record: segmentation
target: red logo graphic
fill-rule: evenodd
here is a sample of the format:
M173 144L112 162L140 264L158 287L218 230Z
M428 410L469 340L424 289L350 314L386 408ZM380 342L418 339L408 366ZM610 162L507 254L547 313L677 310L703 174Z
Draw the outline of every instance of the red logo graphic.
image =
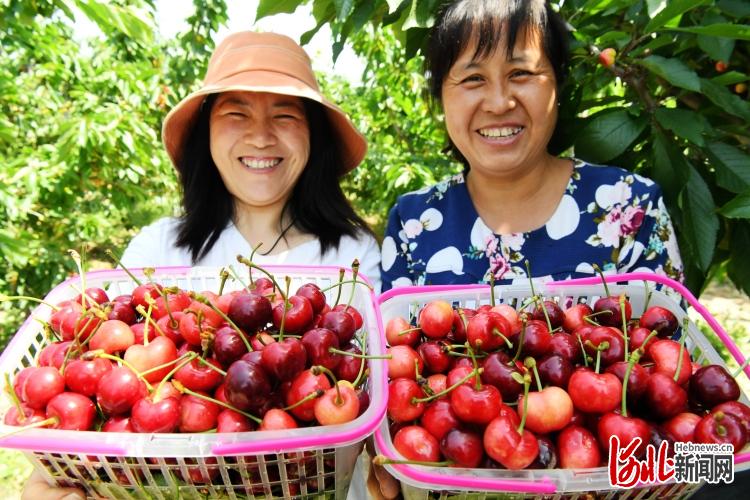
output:
M653 444L648 444L646 448L645 459L640 461L635 455L635 451L641 444L641 438L635 438L626 448L621 448L619 438L611 435L608 462L609 480L612 487L632 488L639 483L663 483L674 477L674 460L667 457L669 444L665 441L660 444L657 452Z

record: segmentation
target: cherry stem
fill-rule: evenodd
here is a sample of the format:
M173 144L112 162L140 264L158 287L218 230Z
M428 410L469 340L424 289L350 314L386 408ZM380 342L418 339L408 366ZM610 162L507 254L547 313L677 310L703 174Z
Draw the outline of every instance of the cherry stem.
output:
M521 351L525 338L525 334L527 323L525 315L522 320L522 329L520 334L516 352L514 357L511 361L511 363L515 363L520 357Z
M302 398L296 402L286 407L282 408L283 411L287 412L313 399L319 398L319 397L323 396L324 392L322 389L317 389L306 396Z
M674 376L674 381L677 382L681 371L683 358L684 347L687 336L687 331L689 320L687 316L686 316L683 323L683 327L679 343L679 347L678 362L676 370Z
M465 344L468 353L471 358L474 369L475 374L475 390L479 391L482 387L481 383L481 379L478 370L478 364L475 356L474 351L471 347L470 343L467 341Z
M352 268L352 281L357 284L357 278L359 270L360 264L359 260L355 258L352 263L351 270ZM352 287L350 291L350 295L347 304L347 309L350 305L354 297L354 287ZM372 291L373 287L368 286Z
M186 353L181 356L173 360L151 368L142 372L141 371L141 375L145 376L149 374L160 370L183 360L188 353Z
M627 408L627 389L629 382L629 378L632 371L634 365L639 361L643 351L636 349L629 357L628 365L627 366L622 385L621 406L621 413L623 417L628 417Z
M336 298L334 302L334 308L337 304L338 305L341 295L341 287L337 285L340 284L343 280L345 273L345 271L342 267L339 271L338 284L333 286L338 286L337 290L337 294Z
M377 455L372 459L372 463L376 465L396 465L400 464L409 465L417 465L439 467L445 467L453 465L455 462L449 460L440 462L423 461L411 460L403 460L393 459L386 457L382 455Z
M533 357L527 357L524 361L524 365L527 369L531 369L533 371L538 391L541 392L543 389L538 371L536 362Z
M12 384L10 373L6 372L4 376L6 384L5 387L6 392L10 398L14 406L17 410L19 415L19 420L27 420L20 400L14 390Z
M465 331L466 331L468 324L465 314L462 308L458 307L456 310L459 317L462 323L464 330Z
M402 336L415 331L419 331L422 329L418 327L413 327L415 328L411 328L404 330L400 331L397 335L398 336Z
M461 379L451 386L437 393L435 393L431 396L423 398L419 398L413 397L410 402L412 405L422 402L428 402L448 394L450 392L466 382L473 377L480 375L484 370L483 368L479 368L474 370Z
M419 359L415 357L414 361L415 371L415 380L419 381L423 380L427 381L421 375L419 371Z
M0 302L10 301L15 300L25 300L34 302L45 305L49 307L54 311L58 311L62 308L45 301L34 297L19 295L15 295L11 296L3 294L0 294Z
M288 310L291 309L291 303L290 305L288 294L291 282L291 276L285 276L286 292L284 295L283 312L279 329L278 337L278 341L281 342L284 336L284 329L286 317Z
M227 403L203 394L190 390L177 380L171 382L179 392L193 396L213 403L236 412L246 417L260 425L263 421L261 419L247 412L241 410Z
M166 382L170 380L173 375L197 357L197 352L189 351L175 361L179 361L179 364L176 366L168 373L164 376L157 387L155 392L157 396L160 394L162 387ZM176 381L173 381L173 386Z
M274 286L273 291L278 289L281 294L281 288L273 275L266 270L262 267L254 263L250 260L246 258L239 254L237 257L238 262L246 265L252 269L257 269L267 276L270 279ZM283 297L286 299L286 296Z
M214 365L210 363L201 357L198 358L199 363L218 373L224 377L226 377L227 373L221 369Z
M513 349L513 345L510 340L497 329L498 328L493 328L492 334L493 332L493 334L502 338L509 349Z
M151 393L153 391L153 387L143 376L143 375L128 362L121 358L111 355L101 350L99 351L94 351L92 354L97 357L101 357L113 361L121 363L124 366L132 371L136 376L138 378L143 381L146 386Z
M136 311L144 317L144 321L147 325L144 325L144 345L148 345L147 327L150 323L156 331L158 335L163 336L165 335L157 323L151 316L152 308L149 304L149 309L145 310L142 305L139 304L136 308Z
M652 296L652 291L649 287L649 285L647 281L643 281L644 287L646 291L646 295L644 307L644 311L647 310Z
M318 375L322 373L328 376L333 382L333 386L335 387L337 396L334 402L337 406L343 405L343 399L341 396L340 389L338 385L338 381L336 377L332 371L326 367L322 365L316 365L311 368L312 375Z
M232 265L228 265L228 269L233 279L237 280L242 286L245 290L250 291L252 291L251 287L247 285L234 269Z
M226 268L222 268L219 275L220 277L220 282L219 286L218 293L219 296L223 294L223 292L226 282L230 276L229 273Z
M74 261L78 270L82 289L81 294L82 300L81 300L84 311L89 308L88 302L94 302L85 292L86 288L85 283L85 274L83 270L83 267L81 255L73 249L69 249L68 252ZM86 246L82 246L82 251L85 257Z
M595 373L599 374L601 356L601 352L611 347L608 341L604 341L594 347L593 343L587 339L585 345L596 350L596 356Z
M163 300L164 304L167 314L170 319L170 325L173 329L177 327L177 323L172 314L168 299L168 295L171 293L175 294L179 293L179 289L176 287L170 287L162 289L158 287L156 287L157 292L159 293ZM145 297L151 298L150 297L149 293ZM151 303L147 301L147 303Z
M125 272L133 281L137 286L141 286L142 282L137 278L132 273L129 269L122 265L120 260L110 249L106 249L105 252L115 263L118 267L122 268Z
M495 307L495 276L494 272L491 272L489 281L490 289L490 303L491 307Z
M542 298L536 295L534 295L534 297L538 304L541 309L546 321L548 328L549 332L553 332L553 330L547 309Z
M355 279L347 280L340 281L329 286L325 288L319 290L324 293L337 287L341 287L344 284L350 283L363 285L367 287L372 291L373 287L367 283L363 281ZM351 304L351 296L346 306L351 307L350 302ZM352 288L352 296L353 294L354 288Z
M584 347L583 340L582 342L582 337L578 334L575 335L581 348L584 364L585 367L588 367L588 356Z
M365 378L365 373L366 371L364 362L360 362L359 370L356 378L352 385L356 388L364 382ZM366 355L367 347L367 341L360 341L361 350L363 355Z
M526 259L525 262L525 267L527 272L527 276L529 279L530 287L532 295L532 300L536 302L536 293L534 287L532 276L530 268L530 263L528 259Z
M250 258L251 262L253 260L255 255L260 248L261 248L263 243L259 242L254 248L253 246L250 256ZM250 282L251 286L252 284L253 286L254 282L252 274L252 267L249 267L248 272L248 278Z
M208 306L225 320L235 331L241 339L249 352L254 350L242 331L222 310L217 307L206 297L195 292L190 292L188 295L203 304Z
M517 429L518 434L522 435L525 425L527 416L528 404L528 398L529 390L531 382L531 376L526 372L523 376L524 393L524 397L523 414L519 427Z
M743 363L732 376L732 378L737 378L744 370L750 363L750 357L748 357Z
M621 294L619 298L619 303L622 319L623 332L624 342L624 354L625 358L624 361L628 362L629 356L629 344L627 324L626 316L625 311L625 295Z
M331 346L328 350L329 353L338 354L351 357L363 359L392 359L392 355L388 354L389 355L373 355L359 354L345 351L332 347Z
M605 278L602 269L596 264L592 264L592 268L600 275L605 292L606 296L610 296L610 292Z
M6 433L0 435L0 441L8 437L30 429L45 427L48 425L57 423L61 420L56 415L47 419L20 427Z

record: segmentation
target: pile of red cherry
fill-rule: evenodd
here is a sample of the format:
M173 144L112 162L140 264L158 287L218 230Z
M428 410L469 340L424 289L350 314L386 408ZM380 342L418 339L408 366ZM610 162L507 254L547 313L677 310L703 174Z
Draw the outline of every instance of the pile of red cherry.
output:
M666 442L730 443L737 453L750 437L750 408L738 401L740 390L733 376L720 365L701 366L692 361L682 339L675 315L663 307L649 306L638 320L631 318L631 305L625 296L604 296L591 306L580 303L563 310L555 301L538 298L520 308L521 312L506 304L476 308L454 307L442 300L429 301L419 312L414 325L404 317L392 317L387 323L389 389L388 414L393 445L406 460L376 459L380 463L417 463L489 468L587 468L605 465L611 436L617 436L624 447L638 437L642 441L635 454L642 456L648 444Z
M14 403L3 417L6 425L111 432L163 433L234 432L258 430L281 430L305 426L339 424L356 419L369 405L369 395L363 388L367 373L362 355L363 335L354 335L362 326L362 315L347 303L328 304L325 293L314 283L305 283L291 296L287 277L286 292L270 275L254 280L250 287L227 293L195 293L154 283L139 284L131 293L110 299L102 288L88 288L74 299L51 305L54 310L44 330L54 339L38 353L36 365L21 369L7 384Z

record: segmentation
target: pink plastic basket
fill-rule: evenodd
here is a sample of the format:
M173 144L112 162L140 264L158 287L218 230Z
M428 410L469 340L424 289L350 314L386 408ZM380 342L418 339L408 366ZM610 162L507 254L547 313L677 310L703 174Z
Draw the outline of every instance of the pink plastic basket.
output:
M699 489L702 484L659 484L624 490L610 487L606 468L578 469L542 469L517 471L418 466L397 464L385 466L400 481L405 499L566 498L586 497L588 493L611 498L686 498ZM633 273L606 277L611 294L625 293L630 298L634 317L639 317L645 308L647 290L651 295L648 304L662 306L674 312L680 324L688 314L670 295L645 285L650 282L666 285L681 295L706 321L740 365L745 362L742 353L714 318L683 285L663 276L646 273ZM404 287L390 290L380 296L380 306L383 325L395 316L414 317L427 302L439 299L461 306L474 308L490 302L490 287L485 285ZM535 291L546 299L556 300L563 308L578 302L593 303L606 293L599 277L535 284ZM687 330L686 346L695 361L725 365L722 359L697 327L691 322ZM533 296L529 285L515 284L495 287L495 302L517 306ZM374 433L377 452L391 459L403 459L393 445L387 418ZM735 472L750 468L750 453L747 446L743 452L735 455ZM747 404L748 398L744 393L740 400ZM745 368L745 375L750 375L750 368Z
M35 466L44 473L50 484L73 485L84 488L90 495L111 498L217 498L277 497L290 498L346 498L355 463L364 442L382 420L386 406L387 369L383 360L368 360L369 378L367 387L371 404L360 417L346 424L273 431L218 434L143 434L66 431L46 429L31 429L0 439L0 447L23 450ZM51 312L49 307L42 305L35 309L8 345L0 358L0 372L13 375L21 369L35 364L35 358L47 342L41 324L33 318L46 320ZM371 354L383 354L384 340L374 294L364 285L344 285L341 296L359 310L363 318L363 327L356 335ZM219 268L161 268L152 276L156 282L196 291L219 290ZM324 288L338 281L339 267L267 266L267 270L283 281L284 275L292 278L291 291L308 281ZM105 288L111 297L132 291L135 285L122 270L88 272L85 285ZM75 297L81 289L80 278L73 278L59 285L44 299L53 304ZM242 288L240 283L230 279L225 286L225 291ZM0 417L8 410L11 402L6 398L0 402ZM16 429L0 424L0 436ZM333 303L335 290L326 294L329 303Z

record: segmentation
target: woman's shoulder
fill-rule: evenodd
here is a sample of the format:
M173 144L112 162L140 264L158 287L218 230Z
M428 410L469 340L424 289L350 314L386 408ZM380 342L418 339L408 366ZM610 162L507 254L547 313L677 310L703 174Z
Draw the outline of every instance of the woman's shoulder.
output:
M134 267L168 265L185 265L185 252L175 246L179 223L179 219L174 217L165 217L155 221L148 225L143 227L130 242L121 259L124 265Z
M425 206L435 205L445 201L451 199L452 195L465 184L465 178L462 172L446 178L436 184L400 195L397 200L396 205L400 211L415 209L419 209L424 210Z
M633 185L639 185L648 188L654 187L658 188L656 182L649 178L621 167L609 165L591 163L578 159L574 159L574 176L578 176L579 180L591 183L602 184L624 182Z

